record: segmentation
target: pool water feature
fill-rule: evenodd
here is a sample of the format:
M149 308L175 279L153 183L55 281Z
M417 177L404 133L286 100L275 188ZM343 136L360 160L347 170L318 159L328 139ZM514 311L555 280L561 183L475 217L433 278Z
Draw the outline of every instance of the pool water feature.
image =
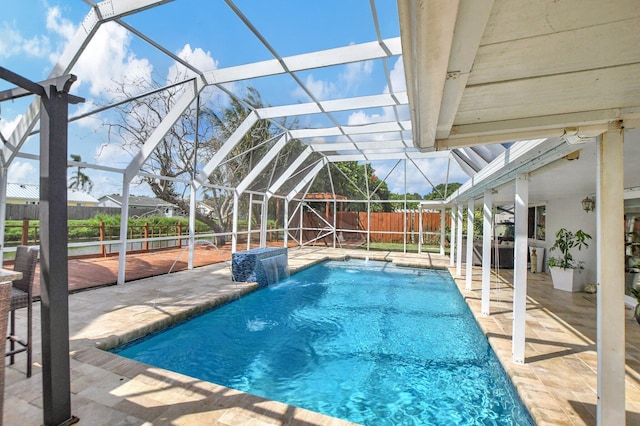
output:
M443 270L400 268L384 262L351 260L346 262L328 262L311 267L275 284L162 332L116 350L122 356L281 402L363 424L459 424L524 425L533 423L449 274Z

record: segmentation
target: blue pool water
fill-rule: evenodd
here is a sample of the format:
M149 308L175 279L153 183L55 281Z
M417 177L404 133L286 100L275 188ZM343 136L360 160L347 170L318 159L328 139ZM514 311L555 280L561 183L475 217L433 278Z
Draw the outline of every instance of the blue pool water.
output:
M302 271L287 279L169 329L115 351L122 356L288 404L363 424L524 425L533 423L447 271L393 267L390 263L351 260L346 262L327 262Z

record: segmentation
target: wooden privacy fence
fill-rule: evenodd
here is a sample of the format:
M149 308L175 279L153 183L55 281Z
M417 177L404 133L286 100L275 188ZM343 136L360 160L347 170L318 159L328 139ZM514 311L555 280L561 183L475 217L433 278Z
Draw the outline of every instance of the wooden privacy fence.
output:
M418 243L420 213L422 213L424 244L440 244L440 212L415 212L371 212L369 224L371 242L404 243L405 221L406 217L407 241ZM367 212L336 212L336 224L337 232L342 231L344 240L364 240L368 229ZM327 224L321 221L316 214L306 211L303 216L303 227L307 229L325 228ZM327 222L332 223L333 217L326 218L320 212L320 216L324 217ZM444 223L449 223L450 216L447 212Z

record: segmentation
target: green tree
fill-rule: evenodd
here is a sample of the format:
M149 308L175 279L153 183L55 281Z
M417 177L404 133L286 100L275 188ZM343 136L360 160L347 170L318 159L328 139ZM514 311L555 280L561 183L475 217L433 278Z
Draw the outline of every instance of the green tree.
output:
M87 168L79 165L78 164L75 171L70 178L68 188L81 190L86 192L90 192L93 188L93 183L89 177L82 171ZM82 160L80 155L70 154L71 160L77 162L81 162ZM73 167L72 165L67 167Z

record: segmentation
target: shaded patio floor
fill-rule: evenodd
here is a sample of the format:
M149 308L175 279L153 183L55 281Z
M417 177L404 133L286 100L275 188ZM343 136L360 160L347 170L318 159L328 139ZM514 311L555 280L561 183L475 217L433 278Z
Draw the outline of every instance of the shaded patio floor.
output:
M228 389L220 386L143 364L100 350L137 337L254 289L253 284L231 282L226 263L129 282L123 285L97 288L70 295L70 329L72 412L81 419L80 424L95 425L134 424L215 424L232 425L301 424L305 425L346 424L340 420ZM501 277L493 277L491 316L480 316L480 269L474 269L473 291L464 291L464 280L455 280L462 293L536 422L541 425L595 425L596 387L595 296L553 290L547 274L529 274L526 365L511 363L511 271L501 271ZM25 356L18 354L15 365L6 368L4 424L38 425L42 423L40 325L40 304L35 304L34 376L25 379ZM290 249L290 265L294 270L330 257L339 258L347 256L396 261L401 264L448 267L448 259L440 256L318 248ZM627 310L626 336L627 344L627 424L640 424L640 329ZM24 329L26 309L18 310L18 330Z

